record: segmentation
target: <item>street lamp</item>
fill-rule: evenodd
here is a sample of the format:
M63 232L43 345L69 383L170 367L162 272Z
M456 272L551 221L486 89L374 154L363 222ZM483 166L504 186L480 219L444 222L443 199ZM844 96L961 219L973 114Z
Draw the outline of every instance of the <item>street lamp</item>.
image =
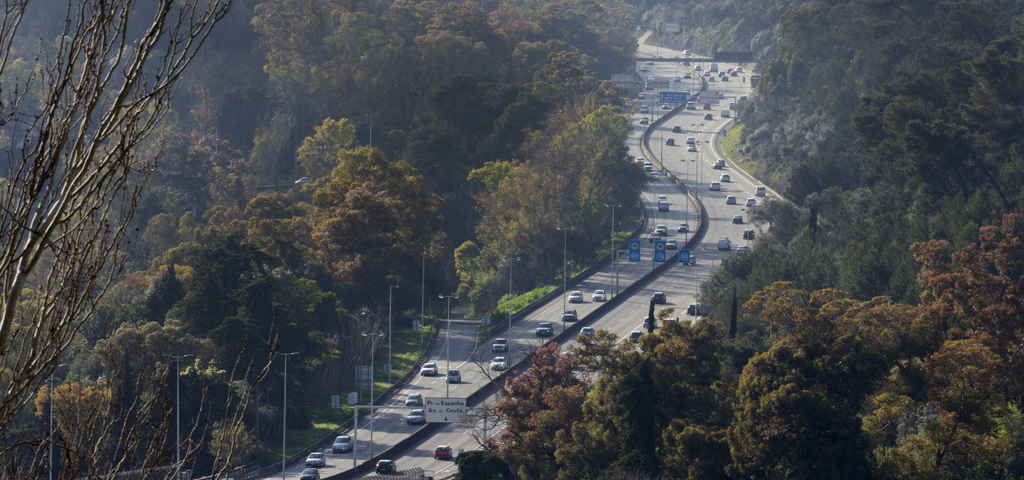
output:
M286 479L286 443L287 421L287 368L288 356L296 355L300 352L292 352L290 353L277 353L277 355L281 355L285 357L284 368L283 407L282 413L283 425L282 450L282 480Z
M176 423L176 441L175 446L178 469L181 465L180 448L180 360L186 358L193 357L193 354L175 355L164 354L164 356L172 359L176 361L176 399L175 403Z
M388 374L388 383L391 384L391 374L393 357L392 356L392 340L393 336L392 323L392 293L393 289L399 288L399 285L389 285L389 321L388 325L389 355L387 366Z
M510 255L502 258L502 260L507 260L509 264L509 291L508 314L508 331L506 344L509 355L509 364L511 364L511 345L512 339L511 335L512 317L512 269L513 261L521 261L519 256L514 257Z
M564 313L566 309L567 279L567 232L575 229L575 226L557 226L557 230L563 231L563 305L563 313L562 317L563 333L565 330L565 318Z
M621 208L622 204L613 204L609 202L605 204L605 206L611 208L611 254L610 261L611 259L608 297L612 291L612 283L614 276L615 263L614 258L616 246L615 245L615 208Z
M370 412L370 458L373 458L373 427L374 413L373 409L374 401L374 386L375 388L374 379L375 374L374 359L374 355L375 349L372 342L372 336L384 337L385 333L383 332L362 332L361 335L371 339L371 373Z
M55 395L53 381L53 376L54 372L51 372L49 380L50 407L49 422L49 437L50 442L49 449L49 461L50 465L49 472L49 479L53 480L53 473L55 469L54 462L54 439L53 412L55 400ZM70 365L68 364L59 364L53 370Z
M448 300L447 322L446 329L446 339L445 343L446 359L446 399L450 394L450 384L447 379L447 371L450 371L450 343L449 345L450 333L451 307L450 304L452 298L459 299L458 295L447 295L439 294L438 297L442 299L447 298Z

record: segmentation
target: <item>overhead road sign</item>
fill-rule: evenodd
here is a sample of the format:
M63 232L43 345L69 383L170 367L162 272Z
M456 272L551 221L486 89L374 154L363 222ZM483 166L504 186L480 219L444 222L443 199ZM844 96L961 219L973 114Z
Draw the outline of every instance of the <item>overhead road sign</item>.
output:
M685 104L687 101L687 94L684 92L668 92L664 91L660 93L660 97L659 99L660 103L666 103Z
M752 52L739 52L717 51L713 53L713 59L717 61L749 62L753 61L753 56Z
M445 397L433 398L424 398L425 420L428 423L462 423L466 421L466 415L468 410L466 398L449 398Z

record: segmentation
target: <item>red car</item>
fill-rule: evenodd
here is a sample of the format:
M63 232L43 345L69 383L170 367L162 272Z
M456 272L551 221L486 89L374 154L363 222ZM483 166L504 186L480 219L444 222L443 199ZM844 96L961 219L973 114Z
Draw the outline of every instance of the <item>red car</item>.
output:
M711 110L711 108L710 104L706 103L703 105L703 109L706 110Z
M452 459L452 448L447 445L437 446L433 455L435 459Z

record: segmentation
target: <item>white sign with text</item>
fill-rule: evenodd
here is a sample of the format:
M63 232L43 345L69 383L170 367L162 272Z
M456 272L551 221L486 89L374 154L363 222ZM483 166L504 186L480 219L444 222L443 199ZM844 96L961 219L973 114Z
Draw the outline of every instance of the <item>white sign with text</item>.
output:
M425 420L428 423L460 423L466 421L466 414L468 410L466 398L449 398L442 397L438 398L424 398Z

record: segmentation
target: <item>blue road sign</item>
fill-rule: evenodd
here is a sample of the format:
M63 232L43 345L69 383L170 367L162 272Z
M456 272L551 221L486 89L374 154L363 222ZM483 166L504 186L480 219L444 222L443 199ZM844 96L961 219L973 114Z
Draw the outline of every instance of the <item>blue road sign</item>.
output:
M629 240L629 262L639 262L641 257L640 252L640 247L641 243L640 240Z
M662 263L666 261L666 241L655 241L655 248L654 261L657 262Z
M687 94L684 92L660 92L660 103L666 103L685 104L687 101Z
M679 253L679 263L689 264L690 260L690 250L680 250Z

